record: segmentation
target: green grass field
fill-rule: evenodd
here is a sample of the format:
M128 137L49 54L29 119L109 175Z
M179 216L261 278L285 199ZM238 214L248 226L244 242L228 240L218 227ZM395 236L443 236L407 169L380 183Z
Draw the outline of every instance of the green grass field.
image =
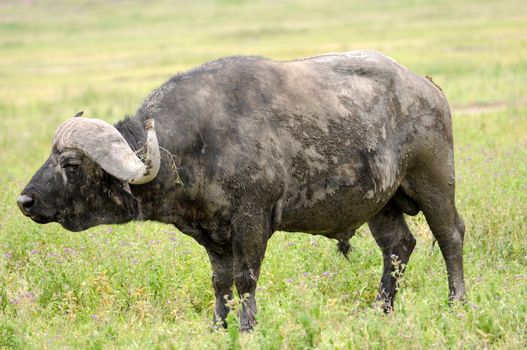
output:
M249 349L478 348L526 349L527 343L527 3L523 0L467 0L327 1L315 0L263 1L237 0L152 2L126 1L6 1L0 2L0 348L172 349L191 348ZM433 76L449 98L453 111L457 174L457 204L467 224L465 252L465 270L469 303L447 307L447 282L443 259L421 214L409 222L418 241L392 315L384 315L373 304L381 272L381 254L365 226L352 241L353 250L349 262L339 255L333 241L311 235L278 233L271 239L261 274L258 293L259 324L251 334L239 334L233 313L229 330L209 332L213 307L210 268L204 249L171 226L149 223L97 227L81 233L69 233L56 224L38 225L23 216L16 206L16 197L49 154L52 134L61 121L84 109L86 115L114 122L135 112L146 95L172 75L212 59L228 55L252 54L284 59L362 48L381 50L419 74Z

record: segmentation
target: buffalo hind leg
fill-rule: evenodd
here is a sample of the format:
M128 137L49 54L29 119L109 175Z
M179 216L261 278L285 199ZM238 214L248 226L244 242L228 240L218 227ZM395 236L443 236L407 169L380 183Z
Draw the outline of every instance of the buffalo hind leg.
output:
M263 212L258 210L248 210L247 208L242 212L234 216L232 225L233 231L232 240L233 252L234 280L237 291L241 299L241 308L239 312L240 324L241 332L250 332L257 322L255 318L257 310L255 294L261 266L265 253L267 242L270 235L269 228L270 224L264 218Z
M377 298L382 304L383 310L387 313L393 310L393 303L395 295L397 291L397 279L402 276L416 243L415 239L411 233L405 221L403 213L394 201L390 201L385 207L368 222L369 227L375 240L382 251L384 267Z
M449 301L464 301L466 296L463 267L463 246L465 230L465 225L462 219L458 213L454 203L454 187L453 183L440 182L439 184L432 182L420 185L421 191L417 192L417 200L420 208L421 208L434 237L437 241L441 250L445 263L448 275L449 293Z
M221 254L208 249L207 250L208 255L211 262L213 274L212 275L212 282L215 294L215 307L213 323L213 328L220 326L227 328L226 318L230 310L227 302L232 299L233 295L232 289L234 284L233 269L233 258L232 253L228 252Z

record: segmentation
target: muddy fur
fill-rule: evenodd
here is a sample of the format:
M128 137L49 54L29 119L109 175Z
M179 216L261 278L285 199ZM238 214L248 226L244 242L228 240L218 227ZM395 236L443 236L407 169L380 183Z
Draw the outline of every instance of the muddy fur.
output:
M113 179L84 155L77 154L75 172L59 161L61 155L54 149L49 159L30 182L19 201L22 211L38 222L59 221L66 229L79 230L102 223L117 223L132 220L154 220L175 225L206 248L212 265L214 290L216 295L215 322L224 325L228 310L224 300L232 297L233 284L244 299L240 315L241 329L250 330L256 322L256 287L268 240L275 231L297 231L322 235L337 240L339 250L347 257L350 250L349 240L357 228L367 222L384 256L384 270L378 297L387 312L392 308L397 275L403 272L416 242L404 221L404 214L415 215L422 210L445 257L452 299L463 299L465 295L462 260L464 225L456 210L454 202L454 168L451 119L448 103L442 91L428 79L416 75L394 61L376 52L355 51L341 54L330 54L289 62L278 62L256 57L231 57L208 63L187 73L173 77L150 95L134 116L117 123L116 127L135 151L145 143L144 120L155 118L157 138L163 150L160 173L151 183L131 187Z

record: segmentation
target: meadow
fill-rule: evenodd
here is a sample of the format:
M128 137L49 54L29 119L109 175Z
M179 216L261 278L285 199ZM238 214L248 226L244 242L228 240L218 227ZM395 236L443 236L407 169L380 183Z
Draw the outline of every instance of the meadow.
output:
M290 0L124 1L4 1L0 1L0 348L27 349L334 349L527 348L527 3L523 0L403 0L355 1ZM39 225L24 217L16 206L16 197L48 156L54 128L82 109L86 115L113 122L134 113L148 93L173 75L207 61L227 55L258 55L285 60L328 52L367 48L382 51L417 73L432 76L449 98L453 113L456 159L457 205L466 222L465 263L468 304L448 307L446 274L443 259L421 214L408 220L418 242L396 300L395 312L387 316L373 305L382 269L381 254L365 225L353 239L349 262L338 253L335 242L321 237L278 232L271 239L261 273L258 292L258 325L251 334L239 334L235 314L231 312L229 329L210 332L213 303L210 266L204 249L173 227L152 222L98 227L74 234L55 224Z

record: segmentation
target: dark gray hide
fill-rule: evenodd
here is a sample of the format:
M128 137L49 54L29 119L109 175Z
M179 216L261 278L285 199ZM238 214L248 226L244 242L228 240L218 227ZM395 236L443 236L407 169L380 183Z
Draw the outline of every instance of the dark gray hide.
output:
M130 188L111 176L82 154L63 156L54 148L49 159L34 177L19 199L19 205L24 213L38 222L58 221L69 230L80 230L102 223L116 223L134 220L153 220L173 224L205 247L211 260L216 298L215 320L223 324L229 310L225 303L232 295L232 285L245 298L240 314L242 330L250 330L255 323L256 304L255 291L268 240L275 231L300 231L338 239L343 250L356 229L366 222L384 255L384 270L378 297L387 311L393 307L397 276L402 273L416 242L406 225L403 213L414 215L421 209L445 257L451 300L464 299L462 256L464 225L456 210L454 200L454 165L451 118L448 103L442 92L428 80L414 74L394 61L376 52L356 51L342 54L330 54L289 62L278 62L256 57L231 57L208 63L194 70L174 77L152 93L134 117L117 123L116 127L135 151L144 143L143 121L154 117L162 156L161 171L152 182Z

